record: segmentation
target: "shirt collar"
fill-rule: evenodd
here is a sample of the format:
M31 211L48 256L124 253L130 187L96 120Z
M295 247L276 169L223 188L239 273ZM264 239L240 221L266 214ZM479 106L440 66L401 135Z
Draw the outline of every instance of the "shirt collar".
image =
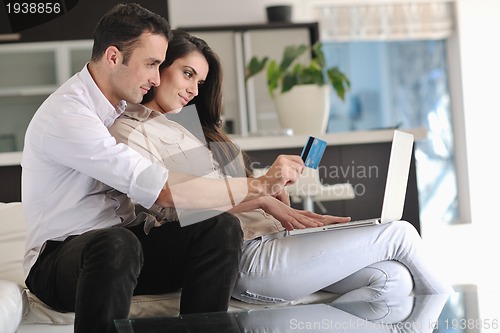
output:
M91 98L90 99L94 104L93 106L96 113L101 120L108 129L114 122L118 116L122 114L125 110L127 106L126 101L122 100L115 106L112 105L99 88L92 77L88 69L88 62L83 68L79 74L80 78L87 88L89 94Z
M129 104L126 109L124 113L124 115L135 120L143 122L150 118L155 117L161 115L161 113L157 111L148 108L140 104Z

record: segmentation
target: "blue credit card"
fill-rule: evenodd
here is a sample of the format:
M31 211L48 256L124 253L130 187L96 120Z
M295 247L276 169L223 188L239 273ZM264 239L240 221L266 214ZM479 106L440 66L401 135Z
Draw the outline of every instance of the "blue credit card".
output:
M301 156L305 166L310 168L317 169L326 148L327 144L326 142L320 139L310 136L307 142L302 151Z

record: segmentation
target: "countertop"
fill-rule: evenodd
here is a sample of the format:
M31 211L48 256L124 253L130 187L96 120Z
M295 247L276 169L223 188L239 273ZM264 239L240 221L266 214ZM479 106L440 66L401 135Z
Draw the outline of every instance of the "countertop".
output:
M278 136L252 136L242 137L232 135L231 137L240 148L246 151L267 150L302 147L308 139L308 135ZM330 133L316 136L319 138L326 141L328 145L339 145L360 144L371 143L388 142L392 141L393 134L393 130L386 129L380 130L357 131ZM7 153L0 153L0 166L21 165L22 152L9 152ZM414 135L416 141L427 138L427 130L424 128L415 128L413 129L403 129L402 131L408 132Z
M285 135L281 136L251 136L245 137L231 136L235 143L239 145L241 149L246 151L267 150L302 147L307 141L309 135L298 135L288 136ZM352 131L350 132L343 132L329 133L322 135L318 135L317 137L327 142L328 145L341 145L360 144L373 143L388 142L392 141L394 130L383 129L385 130ZM424 128L415 128L413 129L401 129L404 131L413 134L416 141L427 138L427 130Z

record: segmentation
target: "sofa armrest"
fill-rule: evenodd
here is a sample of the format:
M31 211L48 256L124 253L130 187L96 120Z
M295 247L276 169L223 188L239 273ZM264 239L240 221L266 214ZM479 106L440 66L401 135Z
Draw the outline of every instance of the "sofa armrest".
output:
M12 333L16 331L18 326L21 321L23 313L23 289L21 286L14 282L4 280L0 280L0 332Z

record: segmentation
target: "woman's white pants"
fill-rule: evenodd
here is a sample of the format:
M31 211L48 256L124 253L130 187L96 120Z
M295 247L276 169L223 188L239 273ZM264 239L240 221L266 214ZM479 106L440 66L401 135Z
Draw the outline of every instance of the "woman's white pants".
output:
M453 291L450 285L440 279L432 268L424 251L420 236L412 225L405 221L397 221L387 224L317 233L292 236L286 236L282 232L244 242L239 277L234 290L233 297L251 303L280 303L298 299L320 290L326 290L341 295L337 301L374 301L409 295L413 291L415 295L448 293Z

